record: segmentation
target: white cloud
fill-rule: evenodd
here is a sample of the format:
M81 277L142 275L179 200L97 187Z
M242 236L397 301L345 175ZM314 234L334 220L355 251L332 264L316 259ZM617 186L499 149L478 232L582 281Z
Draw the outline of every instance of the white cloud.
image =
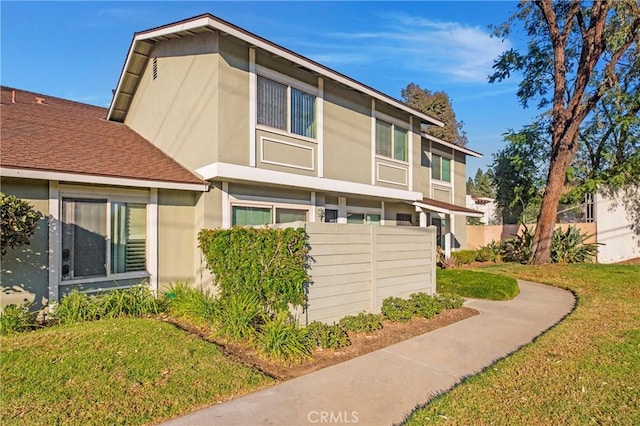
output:
M510 49L510 44L499 39L490 37L489 31L476 26L470 26L457 22L443 22L405 15L394 14L381 16L380 31L330 33L323 36L340 42L339 47L342 52L346 43L357 53L351 62L396 61L407 67L432 73L457 82L473 83L486 82L487 76L491 74L493 61L505 50ZM322 52L312 56L316 58L327 58L324 62L330 65L345 63L348 55L342 53L334 55Z

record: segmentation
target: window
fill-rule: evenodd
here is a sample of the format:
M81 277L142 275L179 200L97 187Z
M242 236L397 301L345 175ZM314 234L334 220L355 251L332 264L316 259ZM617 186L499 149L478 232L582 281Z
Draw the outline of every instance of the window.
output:
M275 223L285 223L299 221L306 222L308 210L304 209L284 208L276 207L274 212L274 206L262 207L240 206L232 206L232 226L253 226L269 224L273 224L275 216Z
M305 222L307 219L307 211L303 210L286 208L276 208L276 223L286 223L300 221Z
M451 159L436 154L432 154L432 160L431 164L432 170L432 178L436 180L440 180L446 182L451 182Z
M376 120L376 154L402 161L408 161L408 131L405 129L381 120Z
M347 213L347 223L354 224L379 224L381 215L377 214L353 213Z
M400 213L396 214L396 224L399 226L412 226L412 215L410 214L405 214Z
M269 224L272 223L271 214L271 208L252 207L234 206L232 209L232 226L259 225Z
M62 279L66 280L107 276L107 272L114 274L146 270L146 204L125 203L91 199L62 199ZM107 210L110 209L111 222L107 222ZM110 239L108 248L108 235Z
M338 210L334 209L325 209L325 211L324 222L331 223L337 223L338 219Z
M257 124L267 126L310 138L316 138L315 102L316 96L297 89L260 76L257 77Z

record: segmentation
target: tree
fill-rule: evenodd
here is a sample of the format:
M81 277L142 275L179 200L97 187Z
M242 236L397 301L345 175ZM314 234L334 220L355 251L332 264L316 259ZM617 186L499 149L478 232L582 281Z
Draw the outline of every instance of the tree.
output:
M547 150L547 144L545 126L540 123L526 126L517 132L511 131L503 136L507 145L494 156L491 168L493 175L493 180L496 190L496 202L504 224L512 224L526 222L534 216L532 213L537 213L540 205L540 196L541 190L544 185L544 178L539 171L545 168L541 167L545 162L544 154Z
M406 88L401 91L402 99L410 106L424 113L439 119L446 124L444 127L433 125L427 125L424 130L427 133L448 142L461 146L465 146L468 142L466 133L463 129L464 122L457 120L451 102L448 96L445 92L431 92L414 83L409 83Z
M592 2L539 0L535 1L523 0L509 20L496 30L496 34L505 37L511 32L511 24L516 20L522 22L529 38L527 54L522 54L513 48L500 55L494 65L495 73L489 78L490 82L501 81L509 77L514 70L523 73L517 94L525 108L531 100L537 99L539 108L551 106L551 148L548 175L534 237L532 263L538 264L550 262L551 238L555 223L559 200L564 188L566 175L578 149L580 128L584 121L594 110L603 97L624 80L637 82L640 72L640 56L638 52L640 13L636 0L605 0Z
M488 169L487 172L483 172L482 169L478 168L474 178L469 177L466 186L466 193L474 197L480 197L495 198L495 190L493 182L493 173L491 169Z
M0 191L0 202L1 234L0 238L1 242L1 256L4 256L9 248L17 248L29 244L29 240L35 232L38 222L42 216L40 212L36 211L29 203L14 196L5 194Z

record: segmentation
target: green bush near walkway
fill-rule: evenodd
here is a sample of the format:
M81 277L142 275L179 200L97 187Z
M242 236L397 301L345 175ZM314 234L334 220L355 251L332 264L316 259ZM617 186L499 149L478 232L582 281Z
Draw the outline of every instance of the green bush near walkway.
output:
M511 300L519 294L519 289L516 279L511 277L470 270L450 269L438 269L436 275L437 289L438 293L451 293L470 298L494 300Z

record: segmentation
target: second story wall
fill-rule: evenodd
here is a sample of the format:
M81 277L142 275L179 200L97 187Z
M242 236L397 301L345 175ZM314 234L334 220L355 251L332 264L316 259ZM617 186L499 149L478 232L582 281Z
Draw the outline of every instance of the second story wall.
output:
M214 136L218 133L218 121L217 117L219 84L218 77L218 38L216 34L211 34L168 40L158 43L154 46L125 121L127 125L184 166L192 170L217 161L217 155Z
M372 166L371 157L372 153L371 142L371 100L363 95L331 82L327 82L324 86L324 95L325 99L324 110L324 175L328 178L367 184L371 184L371 174Z

